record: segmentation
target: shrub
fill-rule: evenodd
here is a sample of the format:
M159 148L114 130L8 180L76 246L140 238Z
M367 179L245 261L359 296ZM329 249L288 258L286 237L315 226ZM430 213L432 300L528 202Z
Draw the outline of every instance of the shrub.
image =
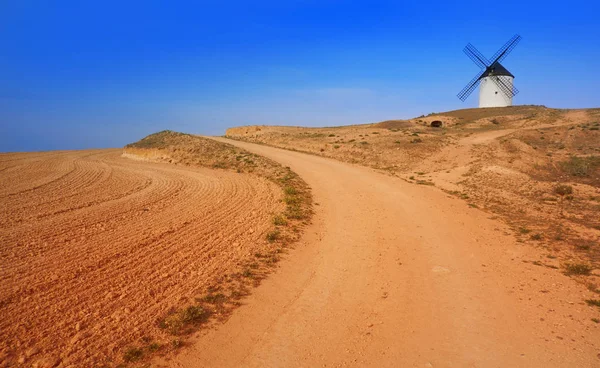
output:
M289 186L285 186L287 187L284 187L284 193L287 195L294 195L298 194L297 189L293 187Z
M277 226L282 226L287 225L287 221L284 216L280 215L276 215L273 219L273 224Z
M523 234L527 234L531 232L531 230L524 227L520 227L519 230L520 233Z
M565 272L566 275L588 275L590 274L592 270L591 266L587 265L588 264L574 263L566 263L565 266L566 271Z
M184 328L190 325L202 322L207 319L209 315L208 311L207 311L200 306L195 305L191 305L181 310L166 317L158 326L167 330L172 334L178 334L183 332Z
M595 306L600 307L600 300L596 299L590 299L586 300L586 303L591 306Z
M275 241L279 238L280 234L279 230L274 230L266 234L266 239L271 243Z
M580 157L576 157L574 156L569 158L569 160L560 163L561 168L570 175L578 177L585 177L589 176L591 170L592 170L600 165L600 156Z
M543 236L541 235L543 234L537 233L532 235L531 234L530 239L535 240L542 240Z
M133 362L137 361L143 357L143 351L139 348L130 348L124 353L123 358L126 362Z
M573 189L572 186L563 184L559 184L554 187L554 193L555 193L561 196L569 195L573 193Z
M152 343L148 346L148 350L151 352L155 352L161 349L163 347L158 343Z

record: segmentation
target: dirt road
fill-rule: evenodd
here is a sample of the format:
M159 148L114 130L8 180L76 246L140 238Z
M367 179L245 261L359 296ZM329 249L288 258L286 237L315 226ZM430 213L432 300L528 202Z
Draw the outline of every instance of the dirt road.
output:
M434 188L412 184L377 173L370 169L319 157L246 143L227 141L290 166L312 186L317 215L303 240L273 275L263 282L223 326L201 333L192 346L167 364L173 367L328 367L351 366L404 367L595 367L600 365L600 328L592 320L599 312L582 301L592 296L584 287L556 270L533 264L543 250L516 242L506 226L483 212Z

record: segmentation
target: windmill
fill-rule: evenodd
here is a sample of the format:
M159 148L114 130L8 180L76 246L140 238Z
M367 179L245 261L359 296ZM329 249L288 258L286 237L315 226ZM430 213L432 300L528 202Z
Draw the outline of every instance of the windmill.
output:
M511 106L513 97L519 92L513 85L514 76L505 67L500 64L506 57L516 46L521 39L521 36L515 35L494 54L490 60L486 59L470 42L463 50L468 57L482 69L477 74L457 95L460 100L465 101L477 86L480 85L479 102L479 107L498 107Z

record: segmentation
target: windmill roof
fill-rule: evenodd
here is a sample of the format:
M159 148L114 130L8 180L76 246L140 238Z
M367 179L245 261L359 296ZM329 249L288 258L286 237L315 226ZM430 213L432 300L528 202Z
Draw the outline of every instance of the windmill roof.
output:
M480 78L481 79L490 76L509 76L514 78L514 75L513 75L504 67L499 63L495 63L488 67L484 73Z

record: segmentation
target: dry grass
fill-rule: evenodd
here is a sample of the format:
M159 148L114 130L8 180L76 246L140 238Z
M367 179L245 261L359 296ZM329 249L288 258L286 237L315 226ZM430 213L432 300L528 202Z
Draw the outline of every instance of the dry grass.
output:
M564 266L566 275L589 275L593 269L590 265L581 263L566 263Z

